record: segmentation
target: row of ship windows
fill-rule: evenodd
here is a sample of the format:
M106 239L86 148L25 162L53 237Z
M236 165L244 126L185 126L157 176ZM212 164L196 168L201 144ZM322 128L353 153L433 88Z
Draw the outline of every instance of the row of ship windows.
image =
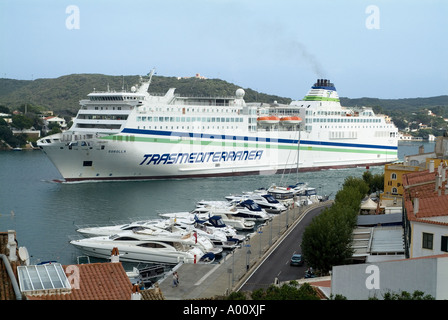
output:
M94 107L94 110L109 110L110 107L110 110L122 110L122 107L108 106L103 106L99 107L98 106ZM85 110L89 108L84 108ZM128 108L131 109L132 109L132 107Z
M228 118L220 117L162 117L140 116L136 117L137 122L208 122L233 123L237 122L238 123L243 123L243 117L232 117Z
M78 117L78 119L97 120L127 120L128 116L129 115L113 115L107 114L109 115L91 114L79 114Z
M182 106L182 107L177 106L175 107L159 107L155 106L157 107L142 107L141 110L144 111L166 112L182 112L183 114L192 112L192 113L196 112L203 113L238 113L238 115L240 111L239 109L229 108L206 108L196 107L198 108L189 107L187 108Z
M348 112L344 111L319 111L307 110L306 113L306 115L326 115L324 116L331 115L337 115L346 116ZM366 112L361 112L360 116L373 116L373 112L369 111L364 111ZM356 114L358 114L357 112Z
M323 129L323 128L327 129L331 129L335 128L340 129L354 129L352 128L359 129L363 128L380 129L387 129L392 127L390 126L385 125L387 126L379 125L381 126L369 125L357 125L351 126L339 125L324 125L326 126L321 125L320 128ZM306 127L312 128L312 126L308 126Z
M329 134L329 138L332 139L350 139L357 138L358 132L356 131L330 131ZM395 132L383 131L375 131L374 136L377 137L392 137L390 138L396 137L396 133Z
M329 129L357 129L361 128L368 129L387 129L387 126L383 128L383 126L329 126L320 126L320 129L324 129L322 128ZM356 136L352 136L353 134L349 131L330 131L330 138L348 138L350 135L350 138L356 138ZM398 136L396 132L390 131L384 131L378 130L380 131L375 131L375 137L385 137L389 136L389 137L393 138ZM308 132L312 131L313 127L310 125L305 125L305 131L309 131ZM344 135L344 132L346 132L347 136Z
M162 130L206 130L213 129L211 130L218 129L228 129L230 130L241 129L241 127L235 126L184 126L137 126L137 129L150 130L152 129L157 130L157 129Z
M145 97L143 96L90 96L90 101L115 101L134 100L145 100Z
M320 122L341 123L380 123L382 119L372 118L368 119L362 118L356 118L346 117L344 118L307 118L305 119L306 123L311 123L311 122L315 123Z

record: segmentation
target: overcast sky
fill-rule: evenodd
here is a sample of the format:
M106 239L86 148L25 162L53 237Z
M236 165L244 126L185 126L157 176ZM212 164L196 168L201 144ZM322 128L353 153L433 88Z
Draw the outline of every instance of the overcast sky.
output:
M294 99L302 99L316 79L323 78L333 81L340 96L354 98L366 97L395 98L429 97L448 94L448 0L306 0L128 0L124 1L110 0L0 0L0 77L18 79L56 78L65 75L79 73L98 73L110 75L145 75L154 67L159 76L193 76L197 73L208 78L220 78L243 87Z

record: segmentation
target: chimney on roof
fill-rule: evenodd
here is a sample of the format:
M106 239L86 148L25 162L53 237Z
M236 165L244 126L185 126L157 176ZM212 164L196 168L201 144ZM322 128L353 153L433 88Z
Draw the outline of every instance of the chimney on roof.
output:
M435 192L439 192L442 186L442 176L439 174L437 174L435 178Z
M131 296L131 300L141 300L142 296L141 295L139 286L136 284L134 284L133 287Z
M418 214L419 208L419 198L414 198L414 215L416 216Z
M13 261L11 262L17 261L17 243L15 239L15 231L13 230L8 230L8 240L7 247L9 250L9 261Z
M112 249L111 256L111 262L115 263L119 262L119 252L117 247L115 247Z
M432 173L434 172L434 160L430 160L429 165L429 172Z

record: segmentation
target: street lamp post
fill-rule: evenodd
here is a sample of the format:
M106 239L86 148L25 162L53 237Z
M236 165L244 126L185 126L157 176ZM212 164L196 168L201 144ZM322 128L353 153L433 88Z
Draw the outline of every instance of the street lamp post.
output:
M248 271L250 266L250 257L251 251L250 249L251 245L246 245L247 249L248 248L246 252L246 271Z

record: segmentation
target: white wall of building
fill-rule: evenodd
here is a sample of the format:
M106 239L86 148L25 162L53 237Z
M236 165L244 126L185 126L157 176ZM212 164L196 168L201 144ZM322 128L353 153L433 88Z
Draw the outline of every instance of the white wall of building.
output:
M412 222L411 246L409 254L409 258L414 258L435 255L444 254L448 253L448 252L441 251L441 236L448 236L448 227L446 226L428 223L416 222ZM429 249L423 248L423 233L428 233L433 234L433 250Z
M332 283L331 294L334 296L339 294L345 297L349 300L367 300L374 297L379 299L383 299L385 293L389 292L398 294L405 291L411 294L417 290L422 292L426 295L430 295L439 300L443 300L448 299L448 255L441 257L431 257L419 259L409 259L394 261L379 262L374 264L363 264L335 266L332 271Z

